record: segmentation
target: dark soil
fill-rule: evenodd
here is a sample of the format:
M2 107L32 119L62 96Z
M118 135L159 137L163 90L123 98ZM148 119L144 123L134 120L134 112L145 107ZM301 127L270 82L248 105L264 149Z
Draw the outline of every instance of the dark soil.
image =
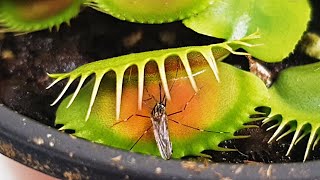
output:
M57 106L51 107L50 105L60 92L65 82L60 83L47 91L46 88L52 81L45 73L68 72L86 63L98 60L130 53L158 49L191 45L201 45L221 42L221 40L200 35L185 27L180 22L161 25L145 25L123 22L104 14L89 9L85 9L72 23L71 27L64 25L60 28L59 32L42 31L19 36L15 36L8 34L4 37L0 37L0 102L22 114L26 115L42 123L52 126L54 126L55 113ZM288 149L291 138L290 136L279 141L268 144L267 142L273 133L273 131L266 132L265 127L243 130L238 134L251 134L251 138L240 140L227 141L222 145L231 148L236 148L240 151L232 152L220 152L210 151L204 152L213 156L212 161L219 162L235 162L240 163L254 161L270 163L275 162L287 162L302 161L303 156L306 145L305 141L297 145L292 152L290 156L285 156L286 150ZM289 66L303 64L315 61L297 51L282 63L276 64L267 64L271 71L276 73ZM232 56L225 61L247 70L248 68L248 63L246 59L239 60ZM319 23L319 12L314 12L314 19L310 24L310 31L320 30ZM319 159L320 155L318 148L314 152L310 153L309 159ZM319 1L312 1L314 7L320 7ZM261 125L261 122L256 122L257 125ZM69 89L71 93L74 87ZM305 62L300 60L305 58Z

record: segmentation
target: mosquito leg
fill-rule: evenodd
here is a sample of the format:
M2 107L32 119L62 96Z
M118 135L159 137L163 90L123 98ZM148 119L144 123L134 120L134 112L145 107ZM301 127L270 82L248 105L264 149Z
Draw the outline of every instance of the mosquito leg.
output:
M229 133L231 132L226 132L216 131L206 130L198 128L197 128L184 124L172 119L167 119L169 120L180 125L190 128L196 130L203 132L218 133Z
M168 117L176 114L182 113L185 109L184 107L184 109L173 113L171 113L167 115Z
M158 102L156 98L151 94L150 93L147 88L145 88L146 92L147 92L149 97L150 97L156 102Z
M176 82L176 80L178 75L178 71L181 67L181 61L177 60L178 64L175 75L175 78L174 78L170 88L169 91L170 93L172 89L173 89L174 85ZM166 106L165 95L164 95L163 99L161 96L161 85L159 82L160 90L160 100L162 103L163 101Z
M130 150L132 150L136 144L140 141L145 134L151 129L152 125L149 127L148 128L148 129L143 132L143 133L138 139L131 147Z
M133 116L137 116L150 119L150 117L148 116L137 114L133 114L131 115L127 118L123 120L117 122L112 125L111 128L114 127L114 126L124 122L126 122L132 118Z
M132 80L131 79L132 71L133 67L131 66L129 70L129 76L128 81Z
M173 115L181 113L186 110L186 109L195 96L199 93L198 92L200 92L200 90L204 87L199 88L199 90L197 93L196 91L192 96L187 102L184 106L185 107L181 110L173 113L171 113L167 115L168 117Z
M148 106L149 109L153 109L153 107L152 107L146 103L148 101L152 99L155 101L156 104L158 102L155 97L151 94L149 92L147 88L145 88L145 89L148 94L149 98L146 99L142 101L144 105Z
M144 102L148 101L152 99L152 97L150 97L148 98L143 100Z
M163 101L162 98L161 84L159 82L158 86L159 84L159 90L160 98L159 99L161 103ZM163 97L164 99L165 97L166 96Z
M131 115L127 118L123 120L119 121L118 121L111 126L111 128L118 124L123 123L121 122L125 122L132 118L134 115L133 113L132 115Z
M178 61L178 65L176 71L174 80L170 88L169 92L171 92L172 89L176 81L178 75L178 71L181 67L181 61L177 60Z
M150 116L140 115L141 114L136 114L136 116L137 116L150 119L151 117Z
M141 102L150 109L154 108L153 107L146 103L148 101L154 98L150 97L146 99Z

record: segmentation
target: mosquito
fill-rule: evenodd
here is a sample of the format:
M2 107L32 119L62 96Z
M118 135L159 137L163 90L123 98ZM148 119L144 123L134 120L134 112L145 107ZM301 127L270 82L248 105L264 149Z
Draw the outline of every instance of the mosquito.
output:
M144 132L147 132L152 127L153 127L153 132L156 143L159 151L162 158L166 160L170 159L173 151L172 148L172 143L170 140L168 125L168 116L166 110L166 98L165 94L162 98L161 88L161 84L159 82L159 86L160 98L159 97L160 102L159 103L153 95L152 94L152 99L154 99L156 103L154 107L152 108L151 115L150 117L140 115L140 116L150 118L153 126L149 127L148 130ZM171 91L174 85L175 81L176 80L174 80L170 88L169 92ZM143 134L133 146L131 150L137 142L141 139L144 134ZM176 73L176 79L177 77L179 66L178 67ZM147 91L149 96L151 95L150 94L146 88L146 92Z
M159 83L160 93L160 101L161 102L157 101L155 97L149 94L156 103L152 109L151 114L150 116L141 115L139 114L135 114L136 117L137 116L150 119L152 124L152 125L147 128L144 132L138 139L131 147L130 150L134 149L133 148L150 129L153 128L153 132L156 143L160 153L161 157L166 160L170 159L173 151L172 150L172 143L170 140L168 125L169 116L174 115L172 114L167 115L166 108L166 96L162 97L161 92L161 86ZM127 121L134 116L133 114L126 119L118 122L113 125L114 126L119 123ZM144 100L146 101L151 99L151 98ZM146 91L149 93L147 89ZM174 121L178 123L180 122ZM176 114L178 113L173 113Z
M166 112L166 98L164 97L161 101L154 106L151 112L151 117L150 117L152 124L155 139L162 158L166 160L171 158L172 152L172 144L170 140L169 132L168 127L168 116ZM160 94L160 100L161 98L161 92Z

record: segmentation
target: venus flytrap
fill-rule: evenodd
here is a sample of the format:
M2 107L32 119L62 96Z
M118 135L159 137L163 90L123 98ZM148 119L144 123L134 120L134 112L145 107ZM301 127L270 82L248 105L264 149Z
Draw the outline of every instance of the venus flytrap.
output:
M278 128L270 141L281 138L295 131L288 153L305 136L310 135L304 159L306 159L309 152L319 141L318 102L318 85L316 81L318 64L288 69L283 72L273 86L268 90L260 80L253 75L220 62L230 54L246 55L250 54L264 62L274 62L281 61L290 54L306 29L310 16L311 9L308 1L276 0L198 0L155 1L101 0L27 0L1 0L0 5L0 24L3 32L27 33L47 29L58 28L62 23L66 23L79 14L80 8L88 6L122 20L139 23L158 24L182 20L185 25L198 33L228 40L224 43L201 46L184 47L132 54L99 61L84 65L71 72L62 74L48 74L56 80L47 88L64 79L68 79L66 86L53 104L57 104L74 81L79 78L79 83L73 95L65 99L58 108L56 122L63 125L62 129L74 129L75 135L98 143L142 153L160 155L151 131L146 131L152 122L147 118L155 102L146 99L157 96L163 92L167 100L166 110L170 115L168 125L173 151L172 157L179 158L188 155L201 155L202 150L233 150L219 147L219 143L225 140L243 138L248 136L235 136L234 133L240 129L254 127L243 124L260 119L250 118L250 115L260 113L253 110L257 107L264 106L271 107L271 113L264 123L277 120L277 124L269 128ZM94 77L90 82L84 85L88 77ZM287 132L281 133L286 126L291 127ZM248 52L236 52L240 47ZM162 87L159 92L159 81Z
M187 73L184 69L175 70L179 67L183 68L181 59L176 56L169 57L165 64L167 83L170 88L171 100L166 102L166 111L168 115L168 129L173 150L172 158L180 158L188 155L201 156L203 150L233 151L234 149L223 148L219 146L220 142L230 139L246 138L248 136L235 136L235 132L241 129L256 127L243 124L257 120L250 118L250 114L256 114L255 107L266 104L268 97L267 90L263 83L254 75L218 61L217 66L219 70L220 83L214 79L214 74L207 61L200 53L193 53L188 55L190 65L192 69L192 76L199 87L197 93L192 86ZM90 105L90 95L95 85L95 79L92 80L80 90L72 105L67 109L66 107L74 95L71 95L62 102L57 112L56 123L64 125L60 130L70 129L75 130L74 135L102 144L141 153L160 156L152 131L150 117L152 108L157 102L150 97L159 97L160 92L164 93L162 87L159 91L159 82L161 78L158 72L157 61L152 61L145 66L143 102L140 111L136 102L139 93L137 91L139 78L138 67L134 65L130 67L134 69L130 75L130 68L126 72L123 77L123 85L121 111L118 121L115 112L117 102L116 93L117 75L113 72L107 73L102 79L89 119L85 121L87 107ZM115 62L114 58L108 60Z

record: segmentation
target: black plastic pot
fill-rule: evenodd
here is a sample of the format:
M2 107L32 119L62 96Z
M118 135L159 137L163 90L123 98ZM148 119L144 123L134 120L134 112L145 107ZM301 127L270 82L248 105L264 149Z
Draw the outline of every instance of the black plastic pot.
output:
M159 179L185 179L189 178L200 179L221 179L225 178L238 179L313 179L320 177L320 161L315 161L303 163L273 164L252 163L248 164L227 164L217 163L208 165L199 163L174 160L168 160L166 161L156 157L138 154L107 147L76 138L39 123L33 120L23 116L9 109L0 104L0 153L5 155L23 164L52 176L64 179Z

